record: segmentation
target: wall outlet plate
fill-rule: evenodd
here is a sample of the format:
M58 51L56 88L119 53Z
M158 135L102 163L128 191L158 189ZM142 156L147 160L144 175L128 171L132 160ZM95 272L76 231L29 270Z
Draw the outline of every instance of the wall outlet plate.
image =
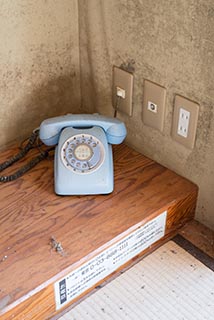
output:
M113 68L113 80L112 97L112 101L113 107L119 111L124 113L130 116L132 115L132 106L133 86L133 74L123 70L124 69L122 69L115 66ZM117 88L122 88L120 89L125 90L125 98L122 97L118 99L117 94Z
M178 95L175 96L174 109L173 117L172 132L172 138L176 141L182 144L186 147L188 148L192 148L194 147L197 125L199 109L199 105L196 103L190 100Z
M144 80L144 91L143 106L142 119L145 125L147 125L156 129L160 131L163 131L164 123L165 105L166 95L166 89L163 87L159 85L148 80Z

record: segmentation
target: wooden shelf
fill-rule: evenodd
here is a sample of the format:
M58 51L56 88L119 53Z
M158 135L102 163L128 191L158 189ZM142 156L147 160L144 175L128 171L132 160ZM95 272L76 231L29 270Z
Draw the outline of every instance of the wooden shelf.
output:
M107 248L115 238L119 240L136 228L148 222L167 210L166 228L164 237L139 254L136 258L149 252L177 233L178 229L194 216L197 194L197 186L160 165L122 144L114 148L114 162L115 184L114 192L109 195L85 196L56 196L53 189L53 161L47 160L40 163L32 170L16 181L0 185L0 232L1 236L0 247L0 319L49 319L57 313L55 304L54 283ZM61 243L64 250L63 255L52 249L50 244L52 235ZM0 163L15 152L18 148L14 147L7 151L1 153Z

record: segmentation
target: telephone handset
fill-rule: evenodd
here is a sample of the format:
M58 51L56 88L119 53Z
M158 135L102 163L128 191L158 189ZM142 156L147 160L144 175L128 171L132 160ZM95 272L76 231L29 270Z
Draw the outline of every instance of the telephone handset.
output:
M40 138L43 143L49 146L58 144L55 150L55 163L54 168L55 192L60 195L106 194L113 191L113 161L111 144L119 144L126 138L126 128L123 122L115 118L106 117L96 114L92 115L88 114L77 115L69 114L67 115L48 119L43 121L40 126Z

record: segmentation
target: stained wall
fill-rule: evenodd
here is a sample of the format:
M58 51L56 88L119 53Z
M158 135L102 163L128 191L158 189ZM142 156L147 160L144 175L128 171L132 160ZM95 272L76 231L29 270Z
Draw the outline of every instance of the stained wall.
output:
M111 101L112 83L112 66L114 65L134 68L134 79L133 114L131 118L125 115L119 114L120 118L125 122L128 130L127 143L139 151L199 185L199 196L196 215L196 219L214 229L214 211L213 207L214 191L214 109L214 0L173 0L149 0L107 0L79 0L79 16L81 75L82 101L84 105L103 114L114 115ZM176 93L200 103L200 109L195 146L193 150L186 148L174 141L171 136L171 130L174 98ZM142 104L144 91L143 84L145 78L166 87L167 95L164 129L162 133L145 125L142 120Z
M78 113L80 106L79 44L78 21L78 11L77 0L39 0L35 1L27 0L16 0L10 1L4 0L0 0L0 99L1 103L0 108L0 126L1 130L0 141L0 147L17 138L22 138L29 134L34 128L38 126L42 120L48 117L69 112Z

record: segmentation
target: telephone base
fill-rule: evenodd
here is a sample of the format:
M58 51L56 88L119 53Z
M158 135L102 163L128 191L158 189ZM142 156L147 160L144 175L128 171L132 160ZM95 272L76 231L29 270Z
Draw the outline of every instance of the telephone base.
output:
M91 173L84 177L77 175L76 176L66 170L65 175L60 174L60 172L65 171L62 167L59 173L59 165L57 167L56 163L58 160L58 156L59 150L58 145L55 150L55 154L54 179L54 183L55 193L58 195L91 195L104 194L108 194L112 192L114 188L113 177L113 171L112 166L108 165L109 169L107 176L104 167L98 174L95 172ZM111 145L108 145L110 159L113 163L112 156L112 149ZM66 174L66 181L64 178ZM62 165L60 163L60 168Z
M54 174L55 178L55 193L59 195L85 195L108 194L112 192L114 186L112 146L107 142L105 133L103 129L98 127L94 127L85 129L70 128L63 129L58 145L55 150L55 170ZM93 167L90 167L83 172L72 167L72 164L66 163L66 153L69 158L72 151L70 145L74 145L74 150L78 148L79 146L84 145L88 148L85 141L82 145L81 143L81 138L85 140L88 135L93 141L97 141L99 151L96 157L96 151L91 150L95 153L95 158L94 162L98 161L99 155L102 159L98 165ZM75 146L75 141L77 141L79 138L80 140ZM75 160L74 156L71 157Z

